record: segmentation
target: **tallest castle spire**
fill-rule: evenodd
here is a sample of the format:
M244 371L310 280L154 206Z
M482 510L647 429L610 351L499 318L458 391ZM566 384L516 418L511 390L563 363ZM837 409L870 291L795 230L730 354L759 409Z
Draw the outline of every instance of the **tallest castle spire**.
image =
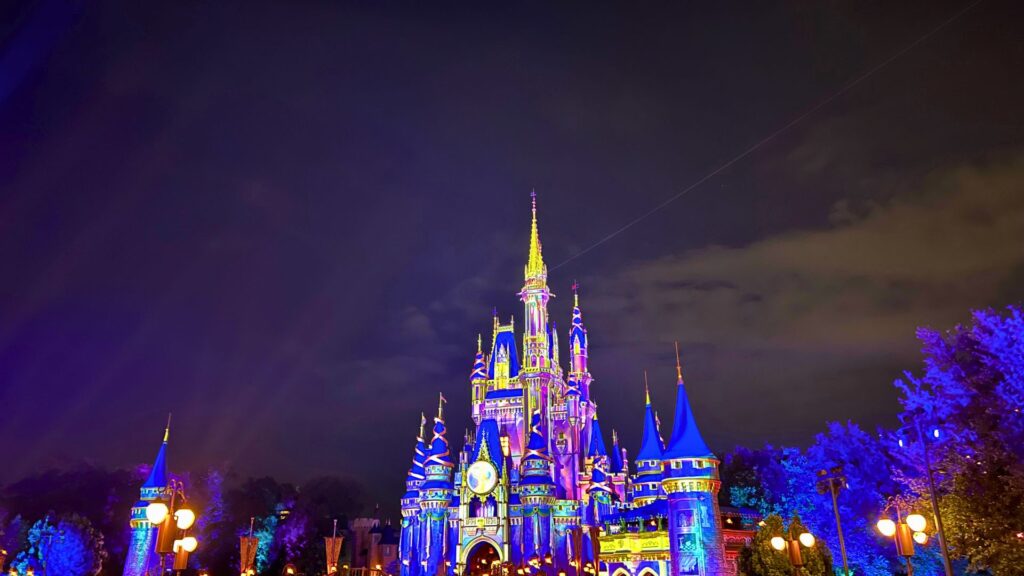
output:
M546 284L547 271L543 260L541 243L539 239L537 216L536 191L531 191L532 207L532 220L528 259L524 273L525 279L527 286L542 286Z

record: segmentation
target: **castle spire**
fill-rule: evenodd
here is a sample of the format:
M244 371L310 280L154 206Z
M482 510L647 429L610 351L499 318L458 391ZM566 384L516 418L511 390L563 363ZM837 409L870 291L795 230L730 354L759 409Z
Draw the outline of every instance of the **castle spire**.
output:
M683 385L683 379L681 370L681 366L678 340L675 343L676 364L677 380L677 385Z
M546 273L546 268L543 261L541 244L539 238L537 215L536 192L531 190L532 211L531 232L529 248L528 261L525 270L525 278L527 281L534 280L540 280L542 283Z
M681 373L681 365L678 354L678 343L676 343L677 361L677 375L678 379L676 405L672 434L664 455L666 460L681 458L702 458L715 457L703 439L696 424Z
M651 403L646 371L644 372L645 382L645 412L644 425L641 448L637 455L637 460L661 460L662 454L662 450L660 444L659 432Z
M168 483L166 459L166 454L168 445L171 415L169 414L163 437L162 443L155 459L149 475L143 485L142 489L163 489L167 487Z

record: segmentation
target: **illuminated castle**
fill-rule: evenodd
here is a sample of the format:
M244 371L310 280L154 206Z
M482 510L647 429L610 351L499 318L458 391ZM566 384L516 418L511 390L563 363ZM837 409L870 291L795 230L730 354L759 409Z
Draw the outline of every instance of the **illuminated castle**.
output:
M606 450L588 368L588 338L574 285L574 305L568 339L569 363L561 364L556 327L548 316L549 286L538 232L535 196L524 285L518 295L525 307L522 333L517 335L513 321L503 325L495 315L489 352L485 353L479 338L470 378L474 432L466 437L462 451L451 452L440 401L428 444L423 421L401 504L403 517L400 542L401 576L532 574L572 576L598 572L613 576L664 576L736 574L735 557L753 532L743 529L751 518L739 513L722 514L717 501L719 461L704 442L696 425L677 361L678 379L675 418L669 443L664 443L647 393L642 445L636 456L635 474L613 430L611 451Z
M169 421L162 442L151 470L140 490L140 500L132 507L130 523L131 535L123 576L145 576L151 564L155 566L157 562L154 552L156 540L157 528L147 520L146 509L150 502L166 498L169 483L166 462L166 455L169 436Z

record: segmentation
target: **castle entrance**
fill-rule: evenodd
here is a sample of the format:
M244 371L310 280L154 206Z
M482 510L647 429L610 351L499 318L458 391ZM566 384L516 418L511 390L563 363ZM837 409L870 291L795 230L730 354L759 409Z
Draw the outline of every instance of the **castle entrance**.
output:
M500 557L498 550L490 543L485 541L481 541L474 546L467 558L466 563L465 576L501 576Z

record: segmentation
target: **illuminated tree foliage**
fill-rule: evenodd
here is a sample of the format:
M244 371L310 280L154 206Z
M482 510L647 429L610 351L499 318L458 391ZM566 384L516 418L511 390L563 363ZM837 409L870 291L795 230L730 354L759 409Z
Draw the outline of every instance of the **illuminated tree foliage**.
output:
M919 330L926 366L921 378L908 374L906 380L897 382L904 410L900 417L905 423L921 424L936 473L937 490L951 553L969 561L971 570L987 569L997 574L1018 573L1024 564L1024 539L1019 535L1024 527L1024 419L1021 412L1024 401L1024 312L1015 306L1002 313L994 310L975 311L971 324L943 333L932 330ZM928 489L920 444L904 441L908 448L899 451L906 470L906 488L919 497L918 509L928 510Z
M101 572L106 555L103 545L103 536L91 524L87 519L77 515L71 515L61 518L55 526L48 518L37 521L28 532L27 547L18 554L13 564L22 574L30 567L37 571L64 576L95 576Z
M888 576L903 569L892 541L874 533L873 524L892 502L927 515L933 537L927 545L918 547L914 562L919 574L939 574L941 569L920 435L927 441L951 553L959 567L1001 574L1016 574L1024 564L1024 538L1018 536L1024 529L1024 384L1024 313L1019 306L1000 312L989 310L974 312L971 324L944 333L932 330L918 331L923 345L924 373L919 377L909 374L895 384L901 393L901 428L869 435L853 423L833 423L806 449L766 447L760 450L738 449L727 457L722 469L727 503L754 508L765 514L801 514L813 534L829 543L837 569L842 567L830 494L816 491L817 472L841 466L846 482L837 499L850 565L855 575Z
M779 515L773 514L764 518L764 525L759 529L750 546L742 552L739 561L740 573L749 576L792 576L793 568L787 552L774 550L769 543L774 536L783 536L789 539L797 539L801 533L809 531L803 524L798 516L792 517L787 528ZM818 539L812 548L800 546L804 563L803 573L807 576L830 576L834 574L831 556L827 547Z

